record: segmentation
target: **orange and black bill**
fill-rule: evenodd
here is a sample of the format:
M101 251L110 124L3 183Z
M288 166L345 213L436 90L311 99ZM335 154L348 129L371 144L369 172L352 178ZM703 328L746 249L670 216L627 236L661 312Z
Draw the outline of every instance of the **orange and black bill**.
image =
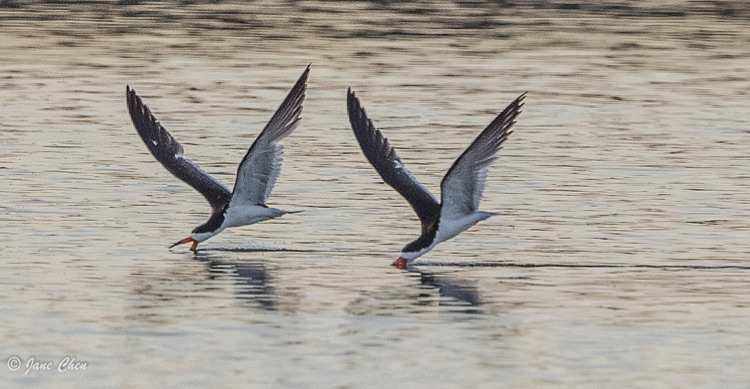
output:
M183 244L192 243L197 246L197 241L196 241L191 237L189 236L173 244L169 247L170 249L178 245Z

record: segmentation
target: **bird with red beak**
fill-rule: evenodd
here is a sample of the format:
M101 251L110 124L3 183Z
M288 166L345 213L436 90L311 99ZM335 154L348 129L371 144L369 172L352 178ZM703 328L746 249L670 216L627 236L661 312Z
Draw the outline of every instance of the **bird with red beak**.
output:
M524 104L525 92L513 100L475 139L454 163L442 180L440 201L431 194L406 167L391 144L369 118L359 99L350 88L347 93L347 106L350 125L364 155L384 181L408 201L420 220L422 227L420 237L406 245L392 265L400 269L404 269L415 260L428 252L440 243L452 238L481 221L498 214L479 210L479 204L484 190L489 167L497 158L497 153L512 131L511 129Z
M248 225L279 217L291 212L267 206L266 202L281 171L283 156L283 145L279 142L294 131L300 123L310 66L308 65L277 110L252 144L237 168L236 179L232 191L185 156L183 146L167 131L144 103L134 89L126 87L127 106L133 123L138 133L151 153L167 170L202 194L209 203L212 209L211 217L203 224L194 229L190 235L170 246L170 248L183 244L191 244L190 250L196 253L198 244L218 234L228 228Z

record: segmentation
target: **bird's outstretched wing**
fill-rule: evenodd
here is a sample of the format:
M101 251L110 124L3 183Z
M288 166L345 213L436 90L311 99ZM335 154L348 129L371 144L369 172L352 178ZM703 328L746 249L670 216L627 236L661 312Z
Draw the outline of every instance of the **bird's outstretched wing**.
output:
M252 205L264 205L271 192L280 173L283 157L283 146L278 142L282 139L292 133L299 123L305 97L306 85L310 69L309 64L268 123L249 149L239 166L232 196L229 207Z
M440 211L440 205L435 198L411 173L404 165L395 150L367 116L365 111L353 91L349 88L347 97L348 113L350 124L364 154L385 182L392 187L408 201L418 216L424 227L434 222Z
M163 127L137 94L135 90L127 86L126 90L127 106L134 125L141 138L153 156L172 174L192 187L203 195L211 206L214 212L220 212L231 198L231 194L226 187L203 170L195 163L183 155L183 146Z
M496 153L500 150L503 143L512 132L511 128L521 110L526 93L525 92L508 105L481 133L454 163L443 179L441 185L441 198L442 202L441 217L449 220L453 220L477 211L485 185L488 168L497 157Z

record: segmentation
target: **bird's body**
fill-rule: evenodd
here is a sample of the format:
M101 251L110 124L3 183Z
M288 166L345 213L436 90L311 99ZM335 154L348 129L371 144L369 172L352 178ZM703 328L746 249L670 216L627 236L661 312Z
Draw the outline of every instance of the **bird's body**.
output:
M228 228L238 227L257 223L278 217L291 212L266 206L266 202L280 173L283 157L283 147L279 142L294 131L300 121L309 70L308 66L248 151L238 167L234 187L232 191L212 177L191 160L185 157L183 148L159 122L135 91L128 86L126 92L129 112L135 127L150 152L168 171L200 192L211 205L212 213L207 221L194 229L190 235L170 247L185 243L192 243L191 250L196 251L198 243L208 239Z
M222 229L242 226L254 224L267 220L279 217L289 212L280 209L255 205L249 205L240 207L228 208L225 214L225 220L221 227Z
M349 88L347 101L350 124L364 154L383 179L409 202L419 218L422 226L420 237L404 247L394 265L402 268L431 250L440 243L452 238L481 221L495 215L495 213L480 211L479 205L485 185L488 168L496 158L496 154L511 132L511 128L523 105L524 93L520 96L495 118L454 163L443 179L441 185L441 198L440 202L408 171L394 149L369 118L354 93Z
M470 228L479 222L495 215L493 213L481 211L477 211L460 217L455 219L445 218L441 218L439 228L437 232L435 245L453 238L462 232Z
M193 231L196 236L192 239L199 241L203 241L229 228L245 226L254 224L279 217L291 212L265 206L253 205L248 206L232 207L226 208L223 212L213 214L204 225L203 231Z

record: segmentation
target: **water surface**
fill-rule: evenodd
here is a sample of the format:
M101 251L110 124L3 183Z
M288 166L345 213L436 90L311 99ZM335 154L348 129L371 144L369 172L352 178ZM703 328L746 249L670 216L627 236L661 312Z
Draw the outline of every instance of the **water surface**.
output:
M606 1L594 6L532 1L466 5L359 3L254 4L94 3L72 6L7 2L0 9L0 199L2 356L56 360L70 354L90 363L84 372L0 371L3 387L361 387L746 387L750 381L750 280L750 175L748 91L750 87L750 18L742 3L684 2L641 2L634 7ZM226 232L206 243L198 254L165 248L205 220L209 208L200 195L168 174L148 153L129 121L124 100L125 84L133 85L194 160L230 186L239 160L307 63L313 64L302 126L287 140L284 170L269 204L305 213ZM488 179L483 209L502 214L443 244L406 272L388 266L400 248L418 234L418 221L404 200L382 183L360 152L346 120L345 89L351 85L411 170L437 195L442 174L492 117L521 92L529 91L526 109Z

